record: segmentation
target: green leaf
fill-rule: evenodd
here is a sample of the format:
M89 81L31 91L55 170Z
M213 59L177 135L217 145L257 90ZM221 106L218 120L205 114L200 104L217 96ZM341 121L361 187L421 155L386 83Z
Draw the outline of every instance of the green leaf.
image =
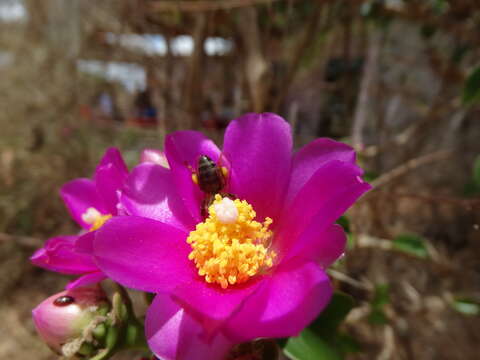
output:
M459 64L466 55L470 52L471 48L469 46L459 43L461 44L457 44L452 53L451 57L451 61L456 64Z
M415 234L399 234L393 241L393 248L400 251L422 258L428 257L428 252L424 242L423 238Z
M421 36L427 39L430 39L437 31L437 27L436 27L429 25L425 24L421 26L420 31Z
M348 219L345 215L342 215L337 221L338 224L341 225L345 232L350 232L350 223Z
M337 339L337 343L343 353L357 353L361 351L362 350L361 346L357 340L351 336L347 334L339 334L338 338Z
M480 100L480 66L477 66L469 75L466 81L463 91L462 100L464 105L472 105Z
M375 288L374 294L373 298L371 302L371 311L368 317L368 322L372 324L379 325L387 324L388 320L384 312L384 306L390 302L389 288L389 284L377 284Z
M445 0L435 0L437 1L433 1L432 6L434 11L437 15L441 15L448 11L449 7L450 7L448 2Z
M472 316L480 315L480 304L479 302L469 298L457 298L453 301L452 306L456 311L465 315Z
M346 334L339 332L339 327L353 307L356 305L352 297L342 292L335 292L329 304L326 308L315 320L309 327L308 329L313 332L320 338L323 343L336 351L337 355L343 355L349 352L355 352L359 351L359 345L353 338Z
M375 172L371 171L366 171L363 176L364 181L368 182L372 182L373 181L380 176L379 175L379 174Z
M387 284L377 284L375 288L374 295L371 305L375 308L384 308L382 307L390 302L389 289L389 285Z
M341 360L342 356L338 352L319 337L314 332L307 328L297 337L293 337L289 339L285 348L284 351L287 356L293 360Z
M338 327L354 306L354 301L352 297L346 294L339 292L335 292L329 304L326 308L309 327L312 330L318 335L327 340L332 338L336 333Z
M480 185L473 181L469 181L471 182L466 183L463 190L463 195L468 197L472 197L480 194Z
M347 233L347 249L350 250L354 248L355 246L356 239L354 235L351 233Z
M479 155L475 158L473 166L473 179L474 181L477 186L480 186L480 155Z
M375 325L383 325L387 323L389 321L388 320L383 310L381 309L373 309L369 315L368 318L368 322Z

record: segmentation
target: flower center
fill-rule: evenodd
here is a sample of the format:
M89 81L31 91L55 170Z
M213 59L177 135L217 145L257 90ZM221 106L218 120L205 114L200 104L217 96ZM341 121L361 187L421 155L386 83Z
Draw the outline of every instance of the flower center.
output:
M92 207L89 207L86 212L82 214L82 220L86 223L90 225L91 225L89 231L93 231L97 230L105 224L105 222L109 220L112 216L111 214L102 215L98 210Z
M193 249L189 255L189 259L194 261L200 276L204 276L207 283L217 283L224 289L231 285L243 283L263 270L272 267L276 254L268 248L273 232L268 229L273 220L267 217L263 223L255 222L256 213L248 202L236 199L232 200L217 194L213 203L208 209L209 215L204 222L197 224L196 229L189 234L187 241Z

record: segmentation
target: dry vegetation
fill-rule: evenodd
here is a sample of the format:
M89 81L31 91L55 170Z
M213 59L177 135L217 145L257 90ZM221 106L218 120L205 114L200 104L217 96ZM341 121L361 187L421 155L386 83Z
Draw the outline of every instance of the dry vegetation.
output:
M76 232L57 194L60 185L72 178L89 176L106 146L118 146L133 166L142 147L161 147L165 132L190 128L201 130L220 140L225 121L248 111L276 111L286 118L295 129L297 147L320 135L349 141L359 152L359 158L376 188L348 213L353 245L331 274L337 287L355 297L357 307L350 313L344 327L363 347L349 359L478 359L480 318L455 312L451 305L457 295L480 301L480 199L478 190L464 192L471 182L473 161L480 152L479 106L464 106L460 96L470 69L478 63L480 6L476 0L387 1L375 0L247 0L167 1L155 0L86 2L78 0L0 0L0 7L23 6L24 16L17 19L0 17L0 303L0 359L55 359L35 335L29 312L41 299L65 286L66 278L30 266L28 256L50 236ZM143 70L158 119L156 126L144 129L132 123L134 94L117 81L79 70L79 61L131 63ZM107 40L124 35L162 35L167 48L164 53L150 53ZM428 255L423 259L392 248L392 239L404 233L416 233L424 240ZM389 302L384 307L385 323L375 325L368 321L377 284L389 284ZM113 95L122 121L96 115L96 98L102 91ZM206 54L203 44L212 37L228 39L232 48L224 53ZM174 53L173 42L180 35L190 35L193 48L189 54ZM86 108L95 114L86 117Z

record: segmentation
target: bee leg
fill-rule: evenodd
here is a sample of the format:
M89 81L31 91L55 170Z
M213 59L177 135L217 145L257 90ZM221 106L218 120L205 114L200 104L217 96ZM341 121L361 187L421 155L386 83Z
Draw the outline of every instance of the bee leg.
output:
M207 218L208 212L208 208L206 203L206 199L207 198L203 199L201 206L201 216L203 219Z
M204 219L208 217L209 215L208 209L213 202L214 200L214 196L211 194L207 194L203 200L202 199L201 210L201 215Z

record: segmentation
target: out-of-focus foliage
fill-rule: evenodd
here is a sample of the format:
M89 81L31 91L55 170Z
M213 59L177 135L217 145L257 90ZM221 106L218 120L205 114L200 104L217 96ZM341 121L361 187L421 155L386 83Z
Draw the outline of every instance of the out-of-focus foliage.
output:
M476 316L480 315L480 304L479 302L469 298L455 298L452 304L452 307L457 311L468 316Z
M480 155L475 158L475 159L473 167L473 178L476 183L476 184L480 186Z
M467 196L474 197L479 195L480 193L480 155L475 158L473 165L472 174L472 178L468 180L464 188L464 194Z
M25 259L49 236L77 232L57 194L60 185L76 177L89 177L104 148L118 145L130 165L136 163L141 147L159 148L167 131L198 129L219 140L229 120L247 111L275 111L287 119L294 130L296 148L317 137L335 137L351 144L374 189L339 222L348 233L348 251L330 273L334 287L354 297L354 307L336 328L322 333L322 320L329 324L328 311L288 346L291 356L346 356L353 359L477 359L479 317L462 315L476 312L479 295L480 183L480 103L478 19L480 8L477 0L322 0L209 0L195 1L173 0L105 1L57 0L0 0L0 259L2 263L0 313L5 320L0 326L0 333L10 334L0 340L0 358L50 358L50 354L32 335L29 309L50 293L56 292L65 283L29 266Z
M371 302L371 311L369 315L368 320L371 324L378 325L382 325L387 323L387 318L384 311L384 307L390 302L389 285L387 284L377 284L374 292L374 296Z
M414 234L401 234L393 239L393 247L398 250L421 258L425 258L429 255L423 239L419 236Z
M311 330L307 328L297 337L290 338L285 349L285 352L288 357L294 360L340 360L341 356L321 338L318 336Z
M480 66L476 66L468 76L463 91L463 96L462 100L465 105L470 105L476 102L480 99Z
M354 300L349 296L343 293L337 292L333 296L331 301L327 307L315 321L297 337L290 338L287 343L284 350L287 355L293 359L306 360L314 359L335 360L344 358L345 354L357 352L361 349L355 339L341 331L340 326L343 321L350 311L354 306Z

